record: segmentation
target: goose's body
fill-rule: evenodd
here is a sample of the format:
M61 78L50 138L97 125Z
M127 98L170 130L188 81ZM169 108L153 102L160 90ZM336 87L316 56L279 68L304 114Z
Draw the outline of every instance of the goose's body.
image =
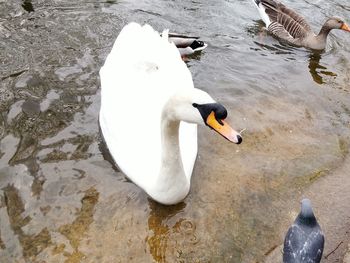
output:
M283 256L283 263L319 263L322 257L324 246L324 236L322 231L313 213L310 200L307 199L303 199L301 205L301 210L299 214L295 220L293 224L289 229L286 235L284 243Z
M203 122L206 113L201 114L202 108L208 108L218 116L217 111L218 104L205 92L194 88L191 75L174 44L169 42L166 30L161 36L148 25L142 26L134 22L124 27L114 44L113 48L100 72L101 80L101 96L100 125L105 141L114 160L127 177L144 190L155 200L164 204L175 204L184 199L189 192L191 176L197 153L197 123ZM222 135L238 144L241 140L238 134L231 130L231 134ZM137 39L143 38L141 49Z
M317 36L313 31L307 21L300 15L277 0L253 0L258 9L261 17L266 25L267 30L276 37L291 44L317 50L321 50L325 48L328 35L332 29L341 29L346 31L350 31L349 27L342 19L335 17L330 18L326 21Z

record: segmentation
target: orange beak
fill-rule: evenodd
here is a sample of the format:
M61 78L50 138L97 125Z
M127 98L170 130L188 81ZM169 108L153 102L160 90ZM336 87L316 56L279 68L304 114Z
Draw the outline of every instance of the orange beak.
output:
M242 142L242 138L240 134L229 126L227 123L222 120L221 119L222 124L221 124L216 120L214 111L212 111L209 115L206 121L207 125L209 126L228 140L234 143L239 144Z
M350 27L345 23L344 22L341 28L343 30L350 32Z

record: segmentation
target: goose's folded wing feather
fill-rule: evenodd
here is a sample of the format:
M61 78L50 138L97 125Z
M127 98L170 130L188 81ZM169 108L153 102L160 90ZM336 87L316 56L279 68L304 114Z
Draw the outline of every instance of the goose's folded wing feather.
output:
M261 0L260 3L265 7L265 11L269 17L272 22L276 22L282 25L289 34L294 38L304 38L313 31L307 21L300 15L291 9L287 7L281 3L273 0Z
M283 40L284 40L290 43L294 43L296 40L285 28L283 25L277 22L274 22L270 24L268 28L268 31L272 34Z

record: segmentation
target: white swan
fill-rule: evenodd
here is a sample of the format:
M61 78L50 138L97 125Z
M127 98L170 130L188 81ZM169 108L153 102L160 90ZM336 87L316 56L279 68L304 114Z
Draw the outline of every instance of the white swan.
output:
M175 204L183 200L189 192L191 176L197 153L197 124L205 124L218 132L232 142L239 143L243 140L239 134L223 121L227 114L226 109L221 105L217 103L205 92L194 88L191 75L174 44L168 41L167 30L161 36L148 25L141 26L135 23L130 23L123 28L115 42L111 52L100 71L101 83L101 95L100 124L105 141L112 156L119 167L133 182L146 191L148 195L158 202L167 205Z

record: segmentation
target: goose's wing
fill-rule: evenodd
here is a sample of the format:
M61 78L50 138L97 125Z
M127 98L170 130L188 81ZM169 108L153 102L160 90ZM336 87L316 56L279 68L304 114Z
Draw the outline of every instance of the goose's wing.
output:
M255 0L258 6L261 5L263 6L267 15L272 23L277 23L283 26L290 36L296 39L300 38L304 38L312 32L312 30L305 18L300 15L293 10L287 7L281 3L277 1L273 0ZM274 35L279 36L282 38L285 37L285 33L278 27L273 27L270 29L276 31L271 31Z
M272 22L268 27L268 31L272 34L276 36L281 39L291 43L294 43L296 39L287 31L283 25L277 22Z

